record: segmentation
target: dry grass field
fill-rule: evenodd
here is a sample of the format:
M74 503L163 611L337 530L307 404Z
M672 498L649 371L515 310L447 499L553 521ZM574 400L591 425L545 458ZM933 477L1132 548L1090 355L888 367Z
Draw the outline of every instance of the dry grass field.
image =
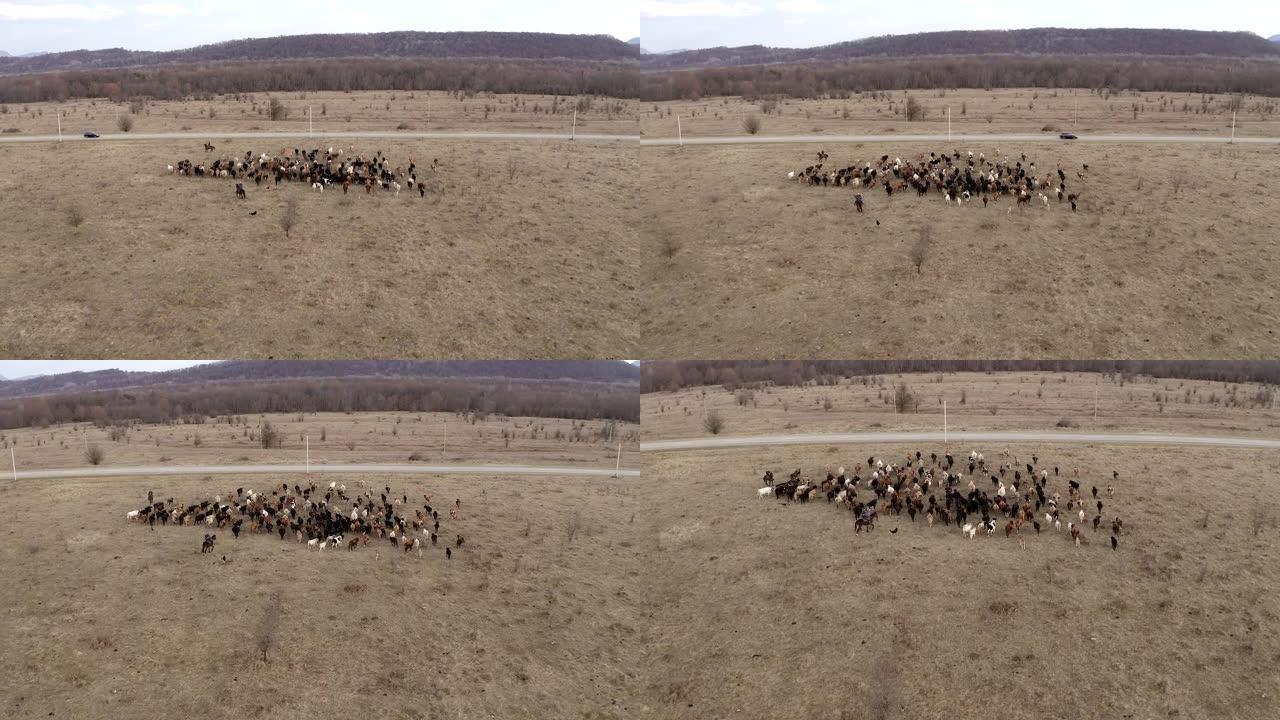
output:
M886 143L641 147L640 169L644 188L641 330L647 358L1033 357L1273 358L1280 350L1280 251L1280 177L1261 170L1280 158L1275 147L1077 144L1059 142L1008 144ZM863 189L867 211L855 214L852 188L808 187L785 178L811 164L824 148L834 168L888 156L907 158L956 150L1018 158L1023 154L1044 174L1060 163L1069 173L1068 191L1082 193L1078 213L1064 203L1016 208L1011 203L948 205L936 191L926 196ZM909 256L923 231L930 239L919 273ZM1084 181L1075 176L1084 163L1091 167Z
M1086 89L1011 88L986 91L978 89L892 91L856 94L846 99L788 99L748 101L740 97L716 97L695 101L673 101L641 104L639 111L641 134L649 138L677 136L677 114L684 137L745 135L743 119L754 114L761 119L760 135L835 134L946 134L948 106L951 110L951 127L954 134L1023 134L1071 131L1080 134L1137 134L1230 136L1233 106L1238 108L1236 133L1238 137L1280 137L1280 100L1264 96L1123 91L1105 95ZM908 96L914 97L924 108L924 117L909 123L904 115Z
M0 562L10 580L0 592L0 674L0 714L7 718L244 717L551 718L636 718L638 609L645 593L634 480L556 478L398 477L331 478L352 486L362 480L416 497L426 492L462 501L463 515L456 522L441 515L441 532L463 534L467 543L448 561L441 546L407 556L381 543L357 549L312 550L291 540L219 531L213 555L199 553L203 528L126 523L125 513L145 502L148 488L183 501L236 488L307 482L303 475L216 479L138 478L83 481L0 482L0 502L6 507Z
M314 465L384 463L545 465L614 468L621 440L623 467L637 467L639 424L491 415L484 419L446 413L325 413L252 415L207 420L204 424L136 424L125 429L81 423L40 428L0 430L0 449L14 448L18 471L88 467L87 450L96 446L105 453L102 467L305 463L307 443ZM262 449L260 435L264 420L282 435L282 447Z
M248 200L234 199L234 180L167 175L166 164L208 161L199 141L0 145L0 215L7 219L0 243L0 355L11 357L119 357L370 358L638 358L638 282L636 150L619 142L327 140L320 137L306 143L289 140L216 141L218 156L332 145L369 157L380 149L397 163L441 161L424 201L417 193L312 191L301 183L284 183L277 191L248 182ZM290 201L296 201L298 220L288 238L279 223Z
M837 385L778 387L730 392L719 386L688 388L675 392L646 393L641 396L642 441L709 436L703 424L704 413L718 413L723 420L722 433L735 436L802 433L868 432L878 430L942 431L944 400L948 427L954 431L1044 431L1153 432L1194 435L1273 438L1280 435L1280 401L1275 388L1252 383L1229 383L1139 376L1132 379L1089 373L996 372L992 373L901 374L841 379ZM896 412L894 387L903 385L920 401L915 412Z
M63 134L79 135L90 130L103 134L120 134L118 119L126 114L133 117L133 133L207 132L216 137L217 132L308 132L308 107L315 132L401 131L528 132L570 133L579 99L566 96L478 93L463 96L446 92L366 91L362 92L254 93L218 96L208 101L184 100L148 100L141 108L103 98L78 99L61 102L0 105L0 130L12 128L19 132L2 136L45 135L57 134L57 117L61 111ZM635 99L585 98L577 119L577 133L636 135L639 104ZM269 112L269 102L273 97L282 103L288 116L272 121Z
M1029 526L1022 545L1002 533L963 540L958 530L882 514L871 534L854 535L851 514L823 501L803 505L755 497L764 469L787 472L798 467L812 475L865 461L870 454L889 459L943 448L862 445L646 454L640 489L649 562L660 567L643 620L645 718L954 718L982 713L1051 718L1272 718L1280 714L1280 687L1271 668L1280 660L1280 531L1274 489L1280 455L1266 451L1087 446L1011 446L1020 461L1037 452L1042 465L1080 466L1083 488L1110 484L1112 470L1121 473L1114 497L1105 498L1104 517L1122 517L1125 528L1113 553L1106 531L1085 530L1083 545L1073 546L1065 528L1037 536ZM1050 490L1066 493L1066 477L1050 482ZM980 448L991 462L1001 449Z

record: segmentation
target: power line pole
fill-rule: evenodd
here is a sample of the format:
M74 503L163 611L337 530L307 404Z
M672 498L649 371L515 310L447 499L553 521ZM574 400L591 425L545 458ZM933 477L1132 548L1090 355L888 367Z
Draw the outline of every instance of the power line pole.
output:
M680 117L677 113L676 120L677 118L678 138L678 142L679 146L683 147L682 134L682 129L681 124Z
M62 140L61 117L61 112L59 111L57 115L58 127L58 141L61 142Z
M1233 145L1235 136L1236 122L1236 118L1237 112L1233 110L1233 119L1231 133L1231 142Z
M620 463L622 444L619 439L617 449L617 459L614 478L618 478L620 475Z
M946 401L944 399L943 403L944 415L944 447L948 442L947 412Z
M571 140L576 139L576 123L577 111L576 106L574 110L572 129L571 130Z
M306 448L306 472L308 475L310 471L309 467L310 465L309 452L309 434L304 436L305 440Z
M11 459L13 478L15 482L17 481L16 460L15 451L13 447L10 447L11 455Z

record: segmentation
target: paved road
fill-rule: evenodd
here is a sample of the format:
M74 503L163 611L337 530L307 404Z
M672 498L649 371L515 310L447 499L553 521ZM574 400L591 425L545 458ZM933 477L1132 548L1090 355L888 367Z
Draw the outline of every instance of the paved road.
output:
M1051 134L987 134L967 135L955 134L949 139L946 134L892 135L805 135L696 137L682 139L684 145L799 143L876 142L964 142L971 143L994 142L1048 142L1143 143L1167 142L1176 143L1204 143L1219 144L1231 142L1229 137L1168 135L1084 135L1073 141L1064 141ZM677 138L641 138L640 145L678 145L681 141ZM1237 138L1233 142L1240 144L1280 144L1280 138Z
M946 435L951 444L962 446L973 443L1033 442L1050 444L1071 443L1088 443L1114 445L1149 445L1216 446L1243 448L1280 449L1280 440L1221 437L1206 437L1151 434L1030 432L953 431ZM906 442L944 442L943 432L877 432L873 433L774 435L726 437L644 442L640 446L641 452L653 452L786 445L891 443Z
M223 139L264 139L309 138L316 140L351 138L373 138L471 140L570 140L572 135L557 133L514 132L415 132L393 131L368 131L364 132L334 132L309 134L305 132L205 132L105 134L96 139L88 139L78 135L65 134L63 141L91 142L141 140L165 140L188 139L204 141ZM575 139L585 141L637 141L637 135L578 134ZM10 136L0 137L0 142L45 142L58 140L58 135L39 135L35 136Z
M408 465L404 464L314 464L309 467L312 474L337 473L357 474L378 473L405 474L473 474L496 475L611 476L616 474L612 468L576 468L525 466ZM17 472L17 479L182 475L204 475L294 473L305 473L308 467L303 464L269 464L257 465L166 466L73 468ZM639 477L639 470L622 469L619 474L628 477ZM13 479L13 474L0 472L0 479Z

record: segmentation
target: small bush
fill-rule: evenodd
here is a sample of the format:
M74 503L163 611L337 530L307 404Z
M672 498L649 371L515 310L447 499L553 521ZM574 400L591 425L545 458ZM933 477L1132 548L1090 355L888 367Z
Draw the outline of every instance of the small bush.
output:
M134 120L132 114L124 114L119 117L117 121L117 127L123 132L128 132L132 130L134 125Z
M22 132L19 128L13 127L9 127L11 128L6 128L2 131L0 131L4 134L14 134Z
M97 466L104 462L106 455L105 451L96 444L88 447L85 452L85 457L88 463L92 465Z
M916 100L914 96L909 95L907 99L905 114L908 121L915 121L922 120L925 116L925 110L921 104Z
M1061 418L1056 422L1056 427L1063 428L1075 428L1079 425L1073 420L1069 418Z
M265 421L259 434L259 441L262 448L267 449L278 448L282 447L283 441L283 434L269 423Z
M725 423L723 418L718 411L713 410L707 414L703 421L704 429L711 434L718 434L724 429Z
M279 99L273 97L269 99L268 112L269 116L272 121L278 121L288 117L288 110Z
M919 275L923 264L928 257L932 242L932 227L926 225L918 228L918 237L909 252L909 256L913 265Z
M71 227L78 227L83 224L86 218L81 208L77 205L73 204L66 209L66 216L68 223Z
M743 130L750 135L755 135L759 133L763 126L762 121L758 115L753 114L745 117L742 122Z

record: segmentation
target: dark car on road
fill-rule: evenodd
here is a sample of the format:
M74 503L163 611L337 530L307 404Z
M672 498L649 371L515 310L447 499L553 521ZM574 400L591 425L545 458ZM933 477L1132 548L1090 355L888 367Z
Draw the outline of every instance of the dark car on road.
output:
M84 132L84 137L91 139L98 138L99 136L98 134L92 131Z
M1078 138L1075 134L1068 132L1062 132L1059 136L1060 139L1069 140L1073 140Z

